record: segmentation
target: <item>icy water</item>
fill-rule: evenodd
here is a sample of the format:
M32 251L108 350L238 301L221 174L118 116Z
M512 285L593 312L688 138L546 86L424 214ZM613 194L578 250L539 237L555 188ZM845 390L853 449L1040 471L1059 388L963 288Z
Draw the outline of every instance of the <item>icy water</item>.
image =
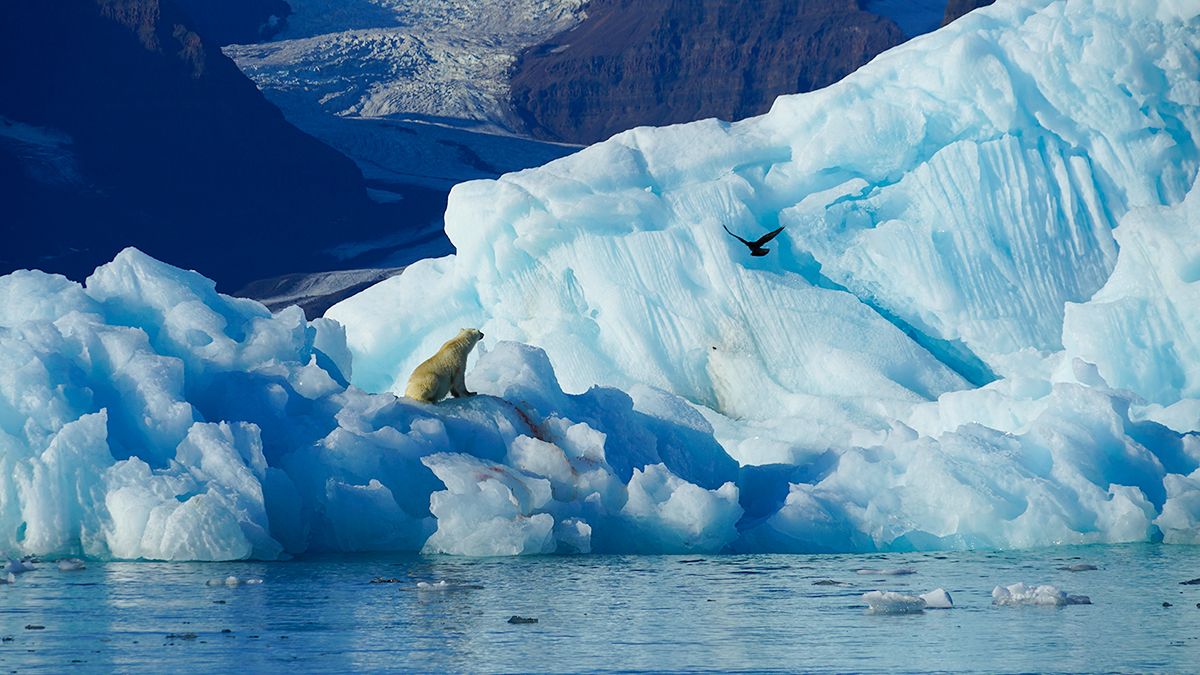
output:
M1196 671L1200 664L1200 586L1179 583L1200 576L1200 547L1139 545L1022 551L875 555L703 556L615 556L488 559L398 556L319 558L280 563L90 563L85 571L63 572L48 562L0 589L0 667L7 671L269 672L276 671L654 671L1041 671ZM859 595L872 589L923 592L941 586L950 591L958 608L911 615L870 615ZM992 606L991 588L1018 582L1055 584L1068 593L1090 595L1094 605L1056 608ZM229 576L262 578L263 584L232 587L205 585L210 578ZM861 575L857 568L914 568L907 576ZM419 590L418 581L462 584L454 590ZM1072 564L1094 564L1098 570L1073 572L1057 569ZM512 614L539 619L536 624L509 625ZM823 579L846 585L817 585Z

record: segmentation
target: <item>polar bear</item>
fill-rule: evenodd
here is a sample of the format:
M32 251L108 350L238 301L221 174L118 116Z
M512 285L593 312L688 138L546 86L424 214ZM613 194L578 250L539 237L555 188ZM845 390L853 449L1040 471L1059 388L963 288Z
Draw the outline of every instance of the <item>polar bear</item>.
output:
M465 373L467 358L471 350L483 337L483 333L473 328L465 328L454 338L444 343L435 355L421 363L413 372L406 386L405 397L420 401L432 403L441 400L449 393L456 397L474 396L473 392L468 391L465 385Z

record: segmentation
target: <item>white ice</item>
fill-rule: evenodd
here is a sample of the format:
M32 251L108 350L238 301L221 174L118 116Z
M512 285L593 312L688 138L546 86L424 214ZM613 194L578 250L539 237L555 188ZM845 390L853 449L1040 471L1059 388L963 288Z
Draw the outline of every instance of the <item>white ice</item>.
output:
M950 609L954 607L953 601L951 596L945 589L938 588L919 596L925 603L925 607L931 609Z
M926 606L926 602L922 597L887 591L870 591L862 595L862 599L869 605L869 612L876 614L902 614L922 612Z
M1001 606L1014 606L1025 605L1058 607L1068 605L1091 604L1090 597L1079 595L1071 595L1052 585L1028 585L1019 582L1008 586L996 586L992 592L993 604Z

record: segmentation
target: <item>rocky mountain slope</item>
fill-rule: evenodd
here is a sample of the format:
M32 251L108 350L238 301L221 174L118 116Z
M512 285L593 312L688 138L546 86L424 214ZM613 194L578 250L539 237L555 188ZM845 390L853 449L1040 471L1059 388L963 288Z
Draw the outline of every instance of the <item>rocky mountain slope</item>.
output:
M976 9L993 4L996 0L948 0L945 11L942 23L943 26Z
M252 42L271 38L286 26L287 17L293 12L286 0L175 0L192 22L195 31L212 43L220 45Z
M360 171L349 159L290 125L228 58L192 30L190 20L172 0L63 0L50 3L4 3L0 8L0 177L5 182L5 217L0 220L0 272L28 266L80 277L131 244L182 266L203 268L224 287L234 288L251 279L300 270L327 269L338 264L324 249L350 240L367 239L405 228L396 206L384 207L369 200ZM422 206L407 204L405 214L411 218ZM440 203L425 209L439 213Z
M511 77L512 101L528 132L541 138L589 144L634 126L671 124L706 118L739 119L766 112L778 95L819 89L844 77L877 54L907 39L893 20L862 10L856 0L762 0L751 13L738 0L592 0L587 7L587 21L524 53Z

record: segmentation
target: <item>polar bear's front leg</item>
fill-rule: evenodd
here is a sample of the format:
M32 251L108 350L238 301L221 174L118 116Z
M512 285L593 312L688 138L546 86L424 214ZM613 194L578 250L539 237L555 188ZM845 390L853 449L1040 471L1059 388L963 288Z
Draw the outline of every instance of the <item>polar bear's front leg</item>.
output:
M456 398L461 397L467 397L477 395L467 390L465 383L465 367L458 370L454 373L451 385L451 395Z

